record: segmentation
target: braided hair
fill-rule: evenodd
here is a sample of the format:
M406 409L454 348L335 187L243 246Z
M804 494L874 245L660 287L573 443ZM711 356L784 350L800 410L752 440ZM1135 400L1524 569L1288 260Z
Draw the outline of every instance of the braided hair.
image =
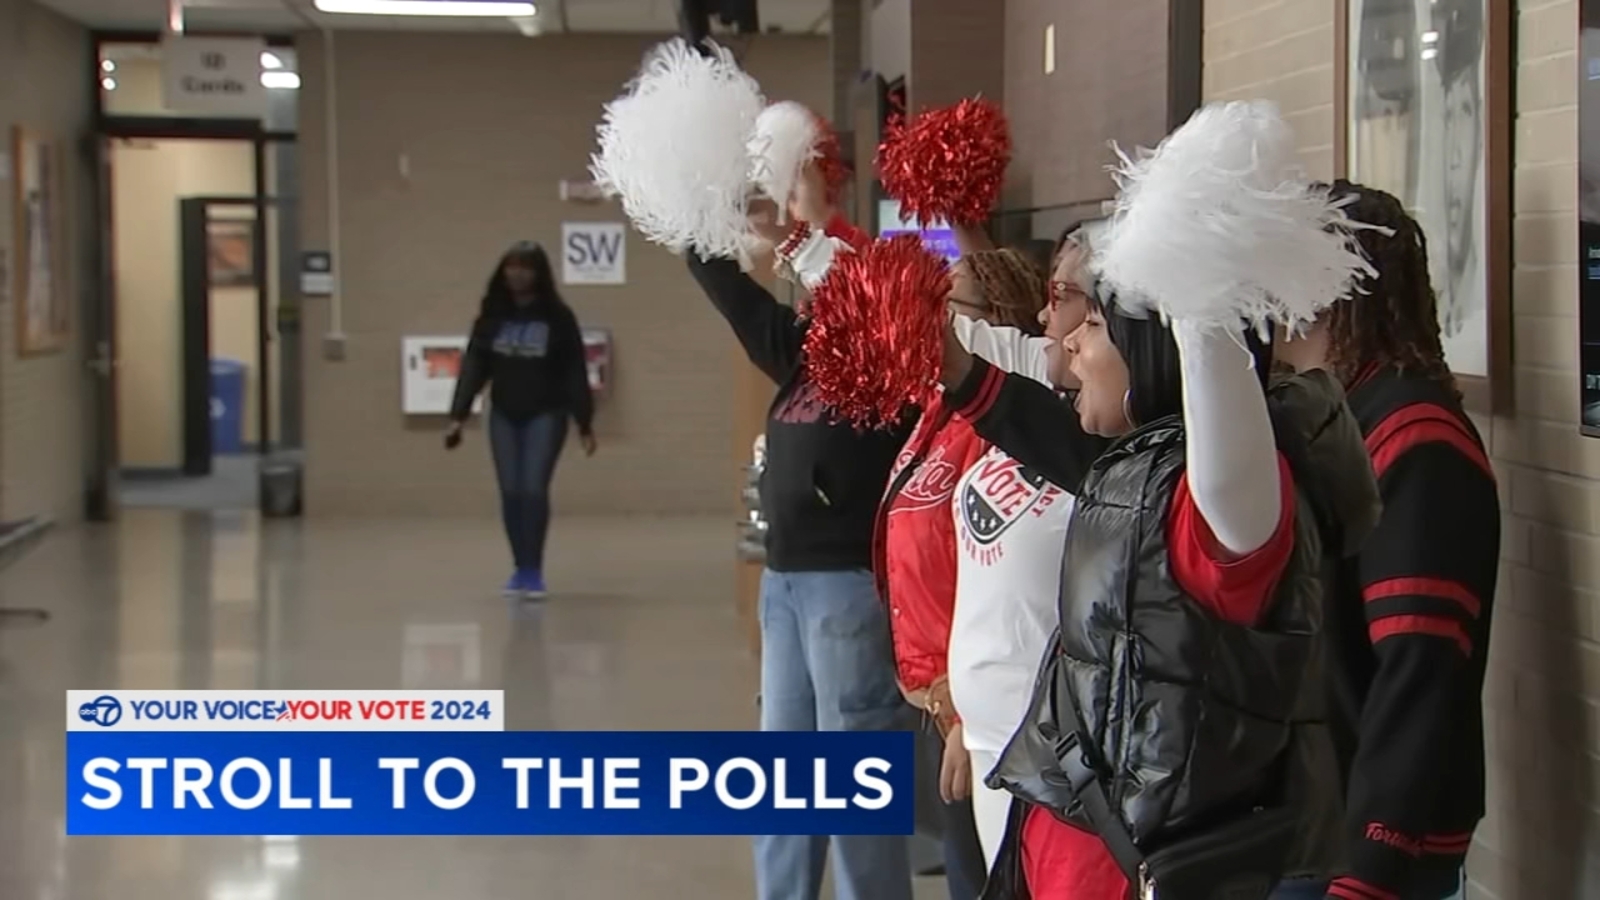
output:
M1363 366L1374 362L1429 377L1455 391L1454 378L1445 362L1437 310L1437 298L1430 279L1426 235L1396 197L1378 189L1341 179L1325 186L1335 199L1353 198L1344 209L1353 221L1379 227L1359 229L1354 233L1362 251L1377 273L1363 280L1356 293L1335 304L1322 319L1329 333L1329 364L1332 372L1348 384Z
M962 258L976 284L985 304L992 313L998 325L1017 328L1036 337L1040 332L1038 315L1048 296L1045 277L1023 251L1009 248L971 252Z

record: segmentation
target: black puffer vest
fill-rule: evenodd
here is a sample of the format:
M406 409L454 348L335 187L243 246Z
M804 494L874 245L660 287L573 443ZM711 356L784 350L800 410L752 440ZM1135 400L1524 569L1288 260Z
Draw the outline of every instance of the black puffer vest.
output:
M1326 874L1342 863L1342 787L1326 707L1329 648L1322 625L1337 560L1353 552L1376 521L1381 505L1360 433L1333 378L1315 371L1276 383L1268 395L1275 433L1294 475L1297 497L1292 555L1263 621L1249 628L1214 618L1175 583L1168 564L1167 513L1185 460L1183 426L1178 416L1151 423L1120 439L1095 463L1082 486L1066 540L1059 606L1061 624L1040 672L1028 714L987 782L1092 833L1061 762L1079 751L1074 706L1081 712L1106 796L1146 854L1263 806L1294 806L1302 824L1284 874ZM1027 897L1017 869L1016 839L1020 808L985 897Z

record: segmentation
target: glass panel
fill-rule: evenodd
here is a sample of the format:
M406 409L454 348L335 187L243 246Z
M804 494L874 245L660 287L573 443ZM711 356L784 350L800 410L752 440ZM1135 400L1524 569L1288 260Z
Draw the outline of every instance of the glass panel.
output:
M163 95L161 47L158 43L106 43L101 46L101 98L105 114L118 116L203 117L202 113L174 111L165 105ZM300 85L296 54L293 48L274 48L262 52L260 77L267 88L267 111L263 121L263 128L273 131L294 131L297 127L298 90Z
M302 351L301 316L302 303L299 293L300 242L299 237L297 145L291 142L274 142L266 145L266 192L273 202L269 207L267 237L272 289L269 298L269 320L273 339L271 344L273 423L274 445L282 450L301 448L301 398L300 363Z

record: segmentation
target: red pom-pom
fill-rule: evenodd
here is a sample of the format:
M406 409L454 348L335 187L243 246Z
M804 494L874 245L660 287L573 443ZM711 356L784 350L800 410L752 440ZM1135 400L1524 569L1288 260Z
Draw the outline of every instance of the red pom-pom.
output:
M836 132L828 121L818 117L817 163L826 186L826 196L829 203L836 203L851 175L851 170L844 160L841 143Z
M813 291L811 320L805 341L805 362L809 378L823 401L841 418L861 428L891 426L900 420L908 404L926 404L934 391L942 357L947 297L952 286L946 261L928 251L917 235L902 235L836 258L822 284Z
M922 112L909 125L900 120L890 121L878 152L877 163L881 180L888 195L900 201L902 217L909 221L913 217L925 223L939 220L958 225L976 224L986 220L997 202L1011 154L1011 141L1005 117L997 105L981 99L966 99L950 107Z

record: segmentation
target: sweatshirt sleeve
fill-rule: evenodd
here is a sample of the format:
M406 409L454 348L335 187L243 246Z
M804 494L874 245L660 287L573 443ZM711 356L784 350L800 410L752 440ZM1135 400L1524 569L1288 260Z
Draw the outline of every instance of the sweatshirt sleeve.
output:
M691 273L718 311L727 320L751 361L776 383L784 383L799 364L804 337L804 330L794 309L779 303L774 296L741 269L735 261L723 259L701 260L692 251L688 256L688 265Z
M1018 373L1042 384L1051 385L1047 349L1052 341L1048 338L1031 336L1017 328L996 326L983 320L957 315L952 318L952 326L958 341L973 355L982 358L1002 371Z
M579 323L574 312L567 308L562 316L562 327L565 333L562 338L564 358L563 363L563 392L571 414L581 434L591 434L594 410L594 398L588 379L586 352Z
M1481 814L1480 797L1440 788L1483 778L1464 746L1482 742L1481 703L1491 608L1498 570L1500 514L1493 473L1479 440L1449 411L1420 404L1390 417L1406 420L1396 428L1381 424L1367 437L1383 501L1382 519L1365 542L1358 561L1363 606L1377 668L1362 710L1347 799L1351 870L1330 886L1329 897L1417 896L1435 888L1425 881L1459 870Z
M970 370L957 387L944 398L957 415L969 420L981 437L1070 493L1076 493L1093 462L1098 458L1108 442L1084 431L1073 405L1039 382L1015 373L1006 373L975 356Z
M468 346L462 357L451 405L450 418L458 422L467 420L471 415L473 404L490 379L490 339L482 321L474 322Z
M1265 546L1277 531L1282 517L1284 486L1279 470L1277 447L1265 397L1251 356L1232 336L1223 332L1178 320L1171 326L1178 349L1183 380L1183 415L1185 430L1186 480L1195 505L1218 544L1217 551L1242 558Z

